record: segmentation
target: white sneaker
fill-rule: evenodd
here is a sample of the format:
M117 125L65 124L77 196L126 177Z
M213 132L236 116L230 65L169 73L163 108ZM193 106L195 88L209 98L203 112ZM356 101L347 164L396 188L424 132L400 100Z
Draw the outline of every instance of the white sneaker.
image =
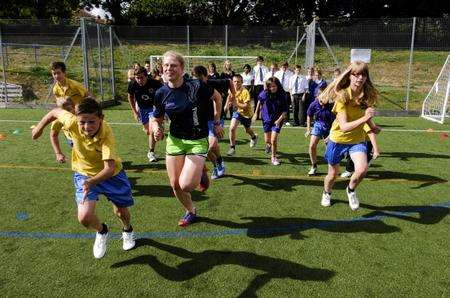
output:
M331 194L330 194L323 192L321 201L321 205L324 207L330 207L331 205Z
M130 250L135 247L135 236L133 231L131 232L124 232L123 230L122 234L123 244L123 250L128 251L126 250Z
M285 125L286 126L290 126L291 125L290 122L286 122Z
M105 255L107 246L108 233L104 234L101 234L97 232L93 248L93 254L95 258L99 259L103 257Z
M352 176L353 172L346 171L344 172L339 176L342 178L350 178Z
M228 156L232 156L235 155L235 151L236 152L234 148L230 147L230 148L227 153Z
M274 158L271 158L272 165L276 166L280 165L280 162L277 157L272 157Z
M347 186L346 191L348 197L349 203L350 208L354 211L358 209L359 207L359 201L356 195L356 193L355 191L351 192L348 191L348 187Z
M250 148L252 148L256 146L258 138L258 135L255 134L255 138L254 139L250 139Z
M317 172L317 167L311 166L311 167L308 173L309 176L315 175Z
M157 160L157 158L154 152L152 151L148 151L147 157L148 157L149 162L156 162Z

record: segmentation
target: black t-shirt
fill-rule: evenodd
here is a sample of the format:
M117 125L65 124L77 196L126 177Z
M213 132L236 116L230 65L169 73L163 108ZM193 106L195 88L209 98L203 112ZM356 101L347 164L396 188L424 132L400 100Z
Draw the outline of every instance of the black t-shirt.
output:
M128 87L128 93L134 96L135 100L137 103L139 108L153 108L156 91L164 85L161 82L148 76L146 84L142 86L138 84L135 80L130 81Z
M166 113L171 121L170 126L170 134L176 138L194 140L208 137L208 123L213 105L212 97L214 93L214 89L199 80L190 79L184 81L182 86L178 88L170 88L167 84L156 91L154 117L157 118L162 118Z
M227 95L231 84L231 81L228 79L208 79L207 81L207 85L210 86L216 90L222 95ZM208 120L214 120L214 106L212 106L212 109L210 113L210 119ZM220 111L219 111L221 114L221 118L225 118L225 114ZM222 106L221 109L223 109L225 102L222 102ZM226 101L226 98L224 98L223 101Z

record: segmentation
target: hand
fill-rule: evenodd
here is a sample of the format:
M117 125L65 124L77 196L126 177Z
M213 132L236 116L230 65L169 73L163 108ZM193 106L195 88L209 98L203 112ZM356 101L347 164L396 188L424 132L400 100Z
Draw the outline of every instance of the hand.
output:
M365 116L369 119L373 118L375 113L375 110L372 108L370 107L366 109L365 112Z
M372 155L372 159L374 160L378 158L381 154L380 151L376 150L375 149Z
M214 125L214 130L215 130L214 132L216 137L219 139L223 138L224 135L222 127L219 125Z
M274 122L274 123L277 127L281 127L281 126L283 122L284 121L279 119Z
M88 179L87 178L84 182L83 187L83 198L81 202L81 204L84 204L85 200L86 201L89 190L92 185L91 184L90 180Z
M304 135L305 137L306 138L310 136L311 132L310 128L307 128Z
M37 139L42 135L43 129L41 129L39 125L34 128L33 127L32 134L32 139L35 140Z
M66 162L66 158L64 154L62 153L56 153L56 159L58 163L64 163Z
M324 139L324 143L327 144L329 140L329 136Z
M255 122L257 117L256 118L256 114L255 113L251 119L252 124Z
M162 140L164 137L164 129L162 124L155 122L153 123L152 124L153 137L156 142L157 141Z

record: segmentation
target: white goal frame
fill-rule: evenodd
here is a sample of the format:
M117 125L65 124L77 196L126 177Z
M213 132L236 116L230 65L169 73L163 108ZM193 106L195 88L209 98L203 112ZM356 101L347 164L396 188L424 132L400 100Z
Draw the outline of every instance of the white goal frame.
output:
M450 88L450 55L448 55L446 60L433 86L426 97L423 102L422 109L421 117L431 121L437 122L443 124L445 120L445 117L449 117L448 116Z

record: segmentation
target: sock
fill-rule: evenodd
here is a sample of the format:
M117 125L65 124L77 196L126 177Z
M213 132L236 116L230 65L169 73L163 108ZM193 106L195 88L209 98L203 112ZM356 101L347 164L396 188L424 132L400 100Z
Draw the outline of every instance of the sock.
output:
M317 168L317 163L316 163L312 165L314 168Z
M324 195L325 194L331 195L331 192L329 192L323 191Z
M128 229L123 228L123 230L122 228L123 232L131 233L133 230L133 228L131 224Z
M222 156L218 156L220 157L217 157L217 163L220 164L224 161L223 160Z
M253 140L257 139L256 138L256 135L255 134L254 136L250 138Z
M150 152L154 152L154 149L150 148L149 150Z
M348 185L347 189L349 193L350 191L350 193L355 191L355 189L351 189Z
M230 148L235 149L235 145L231 145Z
M107 233L108 233L108 228L106 224L104 223L102 223L102 229L99 233L103 235Z

